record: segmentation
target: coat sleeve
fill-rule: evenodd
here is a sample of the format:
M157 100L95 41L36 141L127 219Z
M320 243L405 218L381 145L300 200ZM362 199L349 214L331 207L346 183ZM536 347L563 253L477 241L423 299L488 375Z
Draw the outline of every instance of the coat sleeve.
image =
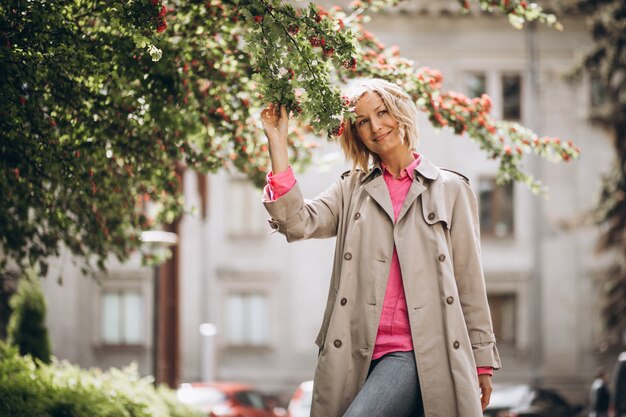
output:
M499 370L501 364L495 341L487 298L482 266L478 212L476 199L468 183L458 178L456 182L458 187L452 210L450 231L451 239L453 265L462 309L469 335L475 360L477 367L492 367Z
M337 181L313 200L304 200L298 182L287 193L275 200L271 201L265 195L263 203L271 218L269 222L271 227L280 233L284 234L289 242L311 238L327 238L336 236L342 200L341 185L341 179Z

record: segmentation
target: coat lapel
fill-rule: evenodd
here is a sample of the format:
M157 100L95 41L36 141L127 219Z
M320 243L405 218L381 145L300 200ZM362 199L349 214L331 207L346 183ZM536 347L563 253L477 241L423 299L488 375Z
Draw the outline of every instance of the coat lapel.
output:
M386 212L390 219L393 224L394 220L394 215L392 203L389 191L382 175L378 175L372 180L365 184L364 188L374 201Z
M418 196L424 192L428 188L423 183L419 181L417 177L412 183L404 202L398 217L397 223L401 223L400 222L415 200Z
M398 217L397 224L401 221L403 217L410 208L414 202L423 192L427 190L429 183L434 180L439 176L439 169L429 160L422 155L420 162L416 168L414 174L415 176Z

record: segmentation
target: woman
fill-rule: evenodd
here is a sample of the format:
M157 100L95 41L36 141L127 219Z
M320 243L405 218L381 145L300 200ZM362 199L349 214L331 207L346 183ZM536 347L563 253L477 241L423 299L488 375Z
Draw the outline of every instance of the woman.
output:
M327 305L317 343L320 350L314 383L311 417L393 417L414 416L437 417L479 417L490 400L492 370L500 367L487 301L481 263L476 200L465 177L437 168L423 156L415 153L417 139L416 108L410 97L397 85L378 79L356 80L346 93L357 114L354 123L348 120L340 141L345 154L354 167L314 200L305 201L288 163L287 150L288 116L284 108L268 107L261 115L269 146L272 168L264 195L264 204L271 216L270 224L290 241L337 236L334 263Z

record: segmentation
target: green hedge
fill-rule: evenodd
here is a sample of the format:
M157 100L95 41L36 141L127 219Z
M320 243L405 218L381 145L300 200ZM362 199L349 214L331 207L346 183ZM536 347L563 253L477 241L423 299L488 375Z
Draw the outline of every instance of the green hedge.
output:
M8 341L19 348L20 354L29 355L45 363L49 363L51 358L51 346L45 322L46 318L46 302L41 288L40 279L32 270L23 275L19 282L18 289L9 302L12 310L8 325Z
M112 369L106 372L95 369L85 370L65 362L54 361L49 365L31 360L31 356L20 356L16 348L0 342L0 416L5 417L196 417L205 416L178 402L173 391L164 387L155 388L148 378L140 378L134 365L124 369Z

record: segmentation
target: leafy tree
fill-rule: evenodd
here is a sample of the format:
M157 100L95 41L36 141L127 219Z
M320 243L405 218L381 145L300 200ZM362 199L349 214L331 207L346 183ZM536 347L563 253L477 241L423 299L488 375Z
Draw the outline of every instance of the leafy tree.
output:
M612 252L617 255L616 261L608 271L603 280L604 306L603 310L609 345L626 345L626 28L626 3L622 0L571 0L566 4L572 9L587 15L593 44L578 68L579 74L584 69L592 80L594 112L591 119L607 131L612 139L615 152L615 161L611 173L604 178L597 214L602 233L598 246L600 250Z
M7 0L0 4L0 130L0 243L3 266L10 257L24 265L39 264L45 274L46 257L59 255L61 246L102 268L109 253L124 259L140 245L139 233L157 222L170 222L181 213L180 173L187 168L204 173L224 168L239 170L260 186L268 168L267 146L255 116L268 102L282 103L298 116L298 126L290 139L292 161L298 167L307 166L318 143L304 136L310 131L333 138L343 130L342 114L350 114L351 104L340 96L337 84L358 76L376 76L400 83L411 95L436 127L449 128L477 142L489 156L500 161L500 179L523 181L536 192L542 187L520 167L523 154L534 153L555 161L567 161L579 155L573 143L539 136L519 125L490 117L490 99L486 96L473 98L442 90L442 76L438 71L415 67L394 48L387 48L362 26L369 13L394 4L397 0L355 1L348 11L336 6L328 10L312 5L299 9L276 0L171 0L164 6L160 0L59 0L54 2ZM485 11L504 13L515 27L532 19L560 28L556 18L526 0L472 0ZM162 208L154 219L145 215L147 201ZM461 13L470 9L470 1L459 1Z
M34 358L36 358L45 363L49 363L51 352L50 342L47 329L45 322L46 314L46 306L44 296L38 278L31 273L20 280L16 294L11 298L10 303L12 310L8 327L8 342L18 347L21 355L29 354Z

